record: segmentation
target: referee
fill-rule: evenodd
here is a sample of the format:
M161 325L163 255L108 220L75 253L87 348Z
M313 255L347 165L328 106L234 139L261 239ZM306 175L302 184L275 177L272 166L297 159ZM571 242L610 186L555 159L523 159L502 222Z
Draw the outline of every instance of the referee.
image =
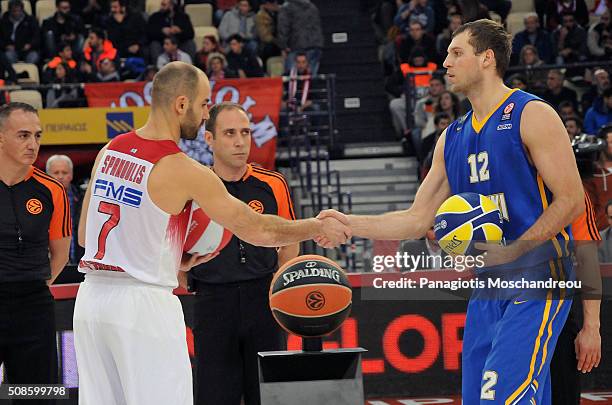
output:
M194 268L189 273L193 289L196 293L194 312L194 341L196 361L195 405L239 405L243 397L245 405L260 405L257 358L257 352L286 350L286 337L273 318L268 304L268 292L273 274L283 263L297 256L299 252L299 244L278 248L264 248L251 245L234 236L226 247L212 260ZM244 109L238 104L225 102L211 107L207 127L206 140L213 152L214 160L213 170L221 178L230 194L246 203L257 212L276 215L289 219L295 219L292 202L286 181L281 174L247 164L251 142L250 121Z
M57 383L57 353L55 331L54 301L47 285L53 282L68 261L71 230L70 212L66 193L62 185L44 172L33 167L40 147L41 125L36 110L29 105L21 103L11 103L0 107L0 308L0 363L4 364L8 384L44 384ZM35 404L39 401L13 401L14 404ZM52 401L43 401L46 405Z

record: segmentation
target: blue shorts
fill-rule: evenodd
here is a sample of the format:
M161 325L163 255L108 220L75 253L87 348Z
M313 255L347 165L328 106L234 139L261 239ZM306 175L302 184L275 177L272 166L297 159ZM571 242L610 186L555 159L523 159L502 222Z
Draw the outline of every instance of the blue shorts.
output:
M542 290L540 295L528 290L489 290L476 290L469 303L465 328L462 357L462 388L463 404L546 405L551 404L549 367L557 340L567 318L571 305L571 291L559 289ZM551 261L537 271L529 271L530 279L540 279L573 280L571 259L565 258Z

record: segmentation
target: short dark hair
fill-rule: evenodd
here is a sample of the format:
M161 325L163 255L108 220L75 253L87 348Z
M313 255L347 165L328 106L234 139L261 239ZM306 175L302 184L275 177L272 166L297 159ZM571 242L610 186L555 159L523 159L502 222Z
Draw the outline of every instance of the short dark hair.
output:
M564 100L559 103L559 110L566 107L571 107L575 110L574 104L570 101L568 100Z
M502 25L494 21L486 19L480 19L475 21L466 23L460 26L452 35L453 38L462 33L467 31L469 35L468 43L474 47L475 53L477 55L491 48L495 56L497 75L503 78L508 67L512 50L512 38Z
M70 2L70 0L55 0L55 4L56 8L59 7L60 3L65 2L71 3Z
M215 137L215 129L216 123L218 116L222 111L227 110L238 110L244 112L248 116L247 112L240 104L232 102L225 101L218 104L213 105L209 110L209 117L206 123L206 130L212 133L214 139Z
M430 81L435 80L440 81L445 87L446 83L446 82L443 75L435 74L431 77Z
M21 7L22 11L24 8L24 4L22 0L10 0L8 4L8 9L9 11L14 7L16 6Z
M37 109L29 104L20 102L10 102L10 103L0 106L0 128L4 128L4 124L11 114L12 112L17 111L22 111L32 113L38 115Z
M448 114L444 112L439 112L441 113L436 113L434 119L434 124L437 126L440 122L442 119L446 119L451 120L451 118Z
M178 46L179 42L178 43L178 38L174 35L169 35L164 38L164 42L167 39L173 44Z
M235 40L240 43L244 43L244 38L239 34L238 33L231 35L228 39L228 43L232 41L233 40Z
M574 121L579 128L582 129L583 127L583 121L579 118L573 115L568 117L564 120L564 126L567 122L572 121Z
M60 42L57 49L58 49L58 53L61 52L63 52L67 47L71 49L72 51L72 49L69 43L65 42L61 41L63 42ZM64 1L68 1L66 0L61 0Z
M89 32L90 33L94 33L97 37L102 39L104 40L106 39L105 32L102 28L98 27L92 27Z

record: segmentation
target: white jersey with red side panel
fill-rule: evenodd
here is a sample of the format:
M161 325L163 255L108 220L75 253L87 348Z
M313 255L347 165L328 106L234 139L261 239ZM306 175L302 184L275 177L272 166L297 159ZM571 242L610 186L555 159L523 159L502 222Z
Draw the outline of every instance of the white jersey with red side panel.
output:
M84 273L103 270L125 272L137 279L147 283L171 287L177 287L177 272L179 267L189 219L191 204L186 204L185 208L179 215L170 215L162 210L151 200L147 187L149 176L156 163L163 157L181 152L176 143L170 140L158 141L145 139L130 131L113 139L102 157L91 182L91 199L89 203L86 226L86 244L85 253L79 265L79 270Z

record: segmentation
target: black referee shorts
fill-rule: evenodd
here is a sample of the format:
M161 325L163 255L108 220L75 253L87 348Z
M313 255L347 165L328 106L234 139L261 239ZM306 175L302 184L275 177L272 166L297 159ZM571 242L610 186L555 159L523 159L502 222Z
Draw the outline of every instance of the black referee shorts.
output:
M45 281L31 281L30 282L0 283L0 362L4 365L7 384L56 384L58 379L58 368L55 323L54 300ZM13 404L33 405L38 404L55 404L54 400L14 400Z
M260 405L258 374L257 352L286 350L286 335L273 318L269 307L268 292L272 275L263 279L219 285L198 283L195 287L196 293L194 309L194 344L196 360L195 383L195 405L239 405L243 396L245 405Z

